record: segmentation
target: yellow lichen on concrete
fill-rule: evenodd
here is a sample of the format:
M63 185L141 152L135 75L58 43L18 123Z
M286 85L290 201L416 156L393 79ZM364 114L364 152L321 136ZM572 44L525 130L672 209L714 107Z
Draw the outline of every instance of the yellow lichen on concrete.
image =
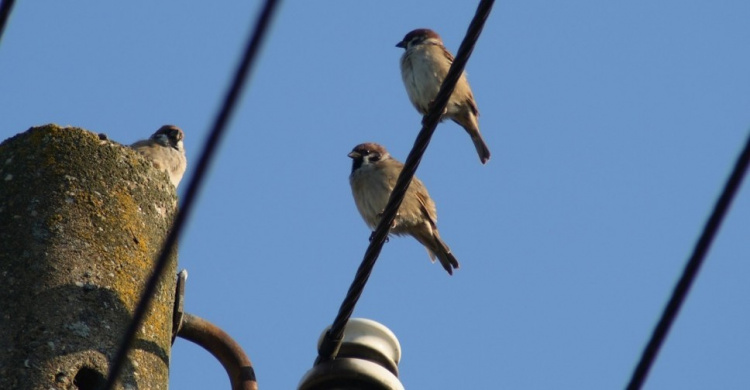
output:
M15 362L28 358L40 363L12 374L21 382L6 382L0 377L0 388L14 388L15 383L31 383L35 389L56 386L45 379L59 377L59 370L75 373L84 363L98 359L104 362L113 355L158 255L176 209L176 195L166 176L130 149L111 141L102 141L96 134L77 128L49 125L31 129L0 144L0 175L11 178L0 186L0 259L0 285L14 287L0 289L0 311L16 315L0 318L0 345L12 345L19 349L8 353L8 364L0 357L0 366L15 367ZM166 274L161 280L135 349L130 355L132 363L127 370L132 374L124 380L138 388L166 387L167 382L176 253L172 253ZM59 346L52 358L48 342Z

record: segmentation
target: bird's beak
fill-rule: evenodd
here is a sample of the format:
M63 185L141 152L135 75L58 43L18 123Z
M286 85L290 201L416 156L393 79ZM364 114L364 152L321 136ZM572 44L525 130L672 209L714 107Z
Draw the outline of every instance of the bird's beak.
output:
M401 48L406 48L406 43L403 41L398 42L395 46Z
M353 159L361 157L362 156L358 153L353 151L349 153L348 156L349 157Z

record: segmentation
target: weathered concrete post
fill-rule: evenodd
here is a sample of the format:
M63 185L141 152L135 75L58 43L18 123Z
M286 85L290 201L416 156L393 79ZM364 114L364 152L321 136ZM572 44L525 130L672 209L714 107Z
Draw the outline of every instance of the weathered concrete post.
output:
M159 171L133 151L114 142L100 140L97 135L81 129L48 125L31 129L0 143L0 389L94 389L102 384L109 365L139 297L176 210L176 194L165 173ZM167 389L176 260L176 252L132 351L118 386L125 389Z

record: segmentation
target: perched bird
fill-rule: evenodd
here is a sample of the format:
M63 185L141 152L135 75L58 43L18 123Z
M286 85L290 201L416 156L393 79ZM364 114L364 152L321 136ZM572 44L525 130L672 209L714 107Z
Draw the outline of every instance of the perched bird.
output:
M422 115L426 115L436 97L454 59L453 55L445 48L439 34L429 29L417 29L408 33L396 46L405 49L400 61L401 75L411 102ZM450 98L443 116L449 118L464 128L471 137L482 164L486 163L490 157L490 152L481 135L478 124L479 111L464 72L460 77Z
M354 199L357 207L366 224L372 229L376 228L400 173L403 168L403 164L391 157L384 147L375 143L363 143L355 147L348 155L353 160L352 171L349 178ZM449 248L440 238L436 224L436 207L423 183L415 176L411 182L392 226L390 232L397 235L410 235L425 246L432 261L437 258L448 273L452 275L454 269L459 268L459 263Z
M157 169L167 172L173 185L177 187L183 176L187 165L186 157L183 143L184 135L183 131L174 125L164 125L155 132L149 139L137 141L130 146L150 160Z

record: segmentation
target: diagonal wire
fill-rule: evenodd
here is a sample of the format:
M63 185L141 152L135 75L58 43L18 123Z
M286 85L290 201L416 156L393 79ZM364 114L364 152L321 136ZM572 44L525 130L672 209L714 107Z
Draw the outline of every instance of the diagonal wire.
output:
M730 176L726 183L723 191L716 203L711 215L705 225L702 233L696 244L692 254L684 269L682 276L675 287L672 295L644 351L627 387L628 390L636 390L641 389L661 347L684 302L705 258L735 195L738 191L750 164L750 136L748 136L745 146L737 160Z
M162 277L168 263L169 255L174 249L177 239L186 222L206 173L220 141L226 129L227 124L239 98L251 68L256 58L263 40L270 25L273 14L277 7L279 0L267 0L257 18L255 26L248 41L242 58L220 110L216 118L184 197L182 206L178 211L172 226L163 245L152 274L148 280L120 346L112 362L107 380L103 389L109 390L113 387L118 377L131 346L147 312L159 281Z
M0 41L1 39L11 12L14 4L14 0L2 0L2 3L0 3Z
M342 339L345 325L351 316L368 280L377 259L385 242L390 227L402 202L411 181L415 173L456 84L466 65L493 5L495 0L481 0L476 12L447 75L435 99L431 108L423 120L423 126L416 139L413 147L406 160L385 208L380 221L374 232L361 264L333 323L320 344L318 357L316 363L335 358Z

